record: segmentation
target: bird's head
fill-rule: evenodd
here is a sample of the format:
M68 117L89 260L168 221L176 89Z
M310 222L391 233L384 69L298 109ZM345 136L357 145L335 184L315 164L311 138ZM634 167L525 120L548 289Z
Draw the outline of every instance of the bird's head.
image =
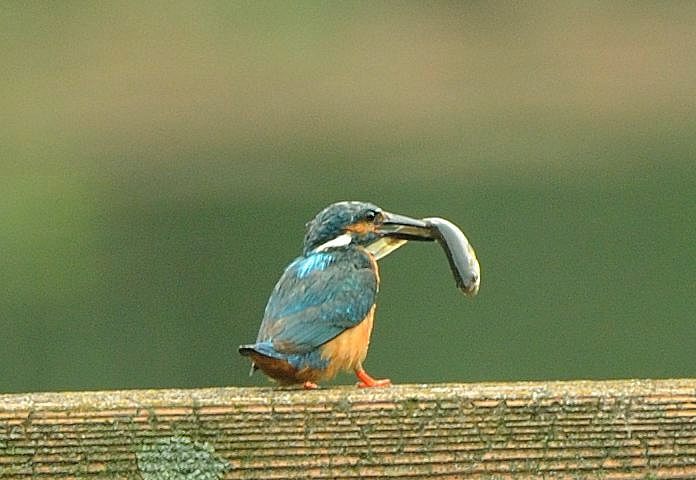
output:
M346 201L332 204L320 211L307 225L307 230L304 240L304 254L325 249L343 247L350 245L357 245L365 248L379 259L385 256L402 245L408 240L433 240L431 229L424 221L388 212L373 204L365 202Z

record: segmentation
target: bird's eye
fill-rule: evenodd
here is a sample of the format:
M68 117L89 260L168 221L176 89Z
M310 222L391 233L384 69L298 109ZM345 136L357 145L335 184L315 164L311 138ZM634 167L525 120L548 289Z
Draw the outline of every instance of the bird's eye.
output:
M378 214L379 213L373 210L368 210L366 214L365 215L365 220L369 222L373 222L377 218Z

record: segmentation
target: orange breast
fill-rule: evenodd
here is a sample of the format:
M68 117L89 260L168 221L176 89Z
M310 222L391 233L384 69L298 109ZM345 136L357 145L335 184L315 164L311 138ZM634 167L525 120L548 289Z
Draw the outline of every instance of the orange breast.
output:
M373 325L375 306L374 304L366 316L364 320L354 327L348 329L343 332L325 344L321 348L321 354L322 358L327 359L329 364L322 376L324 380L333 378L340 371L353 371L361 367L363 362L366 357Z

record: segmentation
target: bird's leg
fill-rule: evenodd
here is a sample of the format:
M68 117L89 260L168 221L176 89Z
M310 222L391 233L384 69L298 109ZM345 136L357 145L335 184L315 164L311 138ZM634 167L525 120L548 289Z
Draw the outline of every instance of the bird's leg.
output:
M303 388L306 390L311 390L319 388L317 387L319 386L315 383L308 381L307 381L303 383Z
M361 367L357 369L356 368L355 373L360 382L357 383L358 388L386 387L391 385L391 381L388 379L381 379L377 380L373 378Z

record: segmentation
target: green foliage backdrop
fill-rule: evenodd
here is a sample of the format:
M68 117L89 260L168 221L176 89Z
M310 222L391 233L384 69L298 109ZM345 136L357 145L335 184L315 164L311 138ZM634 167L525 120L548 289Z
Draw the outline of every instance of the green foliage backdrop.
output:
M479 298L468 300L455 289L443 254L435 245L409 244L382 262L383 285L367 370L399 382L694 376L696 289L696 95L696 5L688 3L490 5L485 3L211 2L177 3L5 2L0 8L1 105L0 160L0 391L268 384L262 376L247 378L248 364L236 352L237 345L254 339L268 294L285 265L299 252L305 222L329 202L350 199L369 200L393 211L414 216L444 216L461 226L479 252L483 279Z

